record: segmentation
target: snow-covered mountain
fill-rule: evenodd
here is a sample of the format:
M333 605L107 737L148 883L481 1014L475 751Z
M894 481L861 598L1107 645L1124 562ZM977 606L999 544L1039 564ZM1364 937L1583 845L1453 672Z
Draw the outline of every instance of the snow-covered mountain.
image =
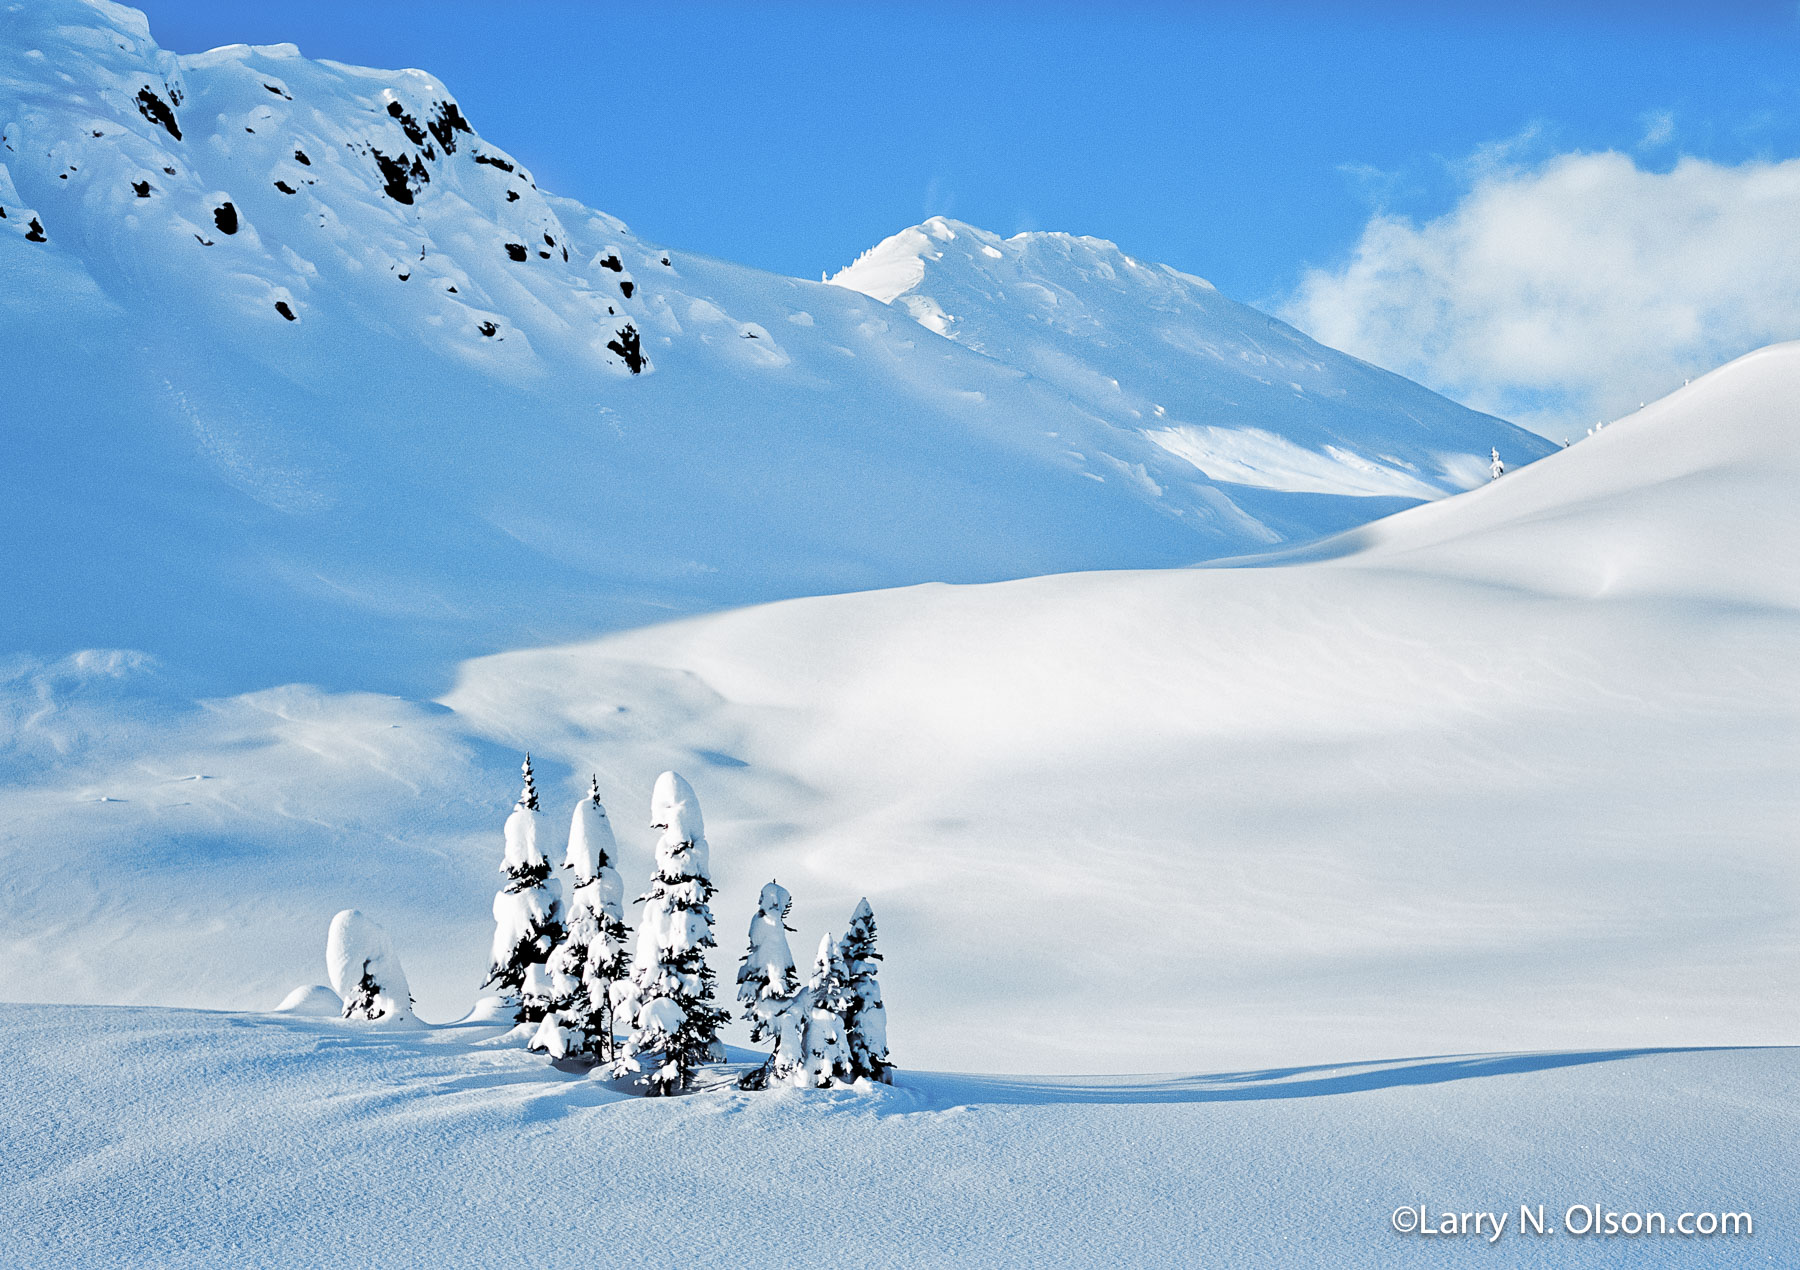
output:
M933 246L913 253L947 320L948 340L868 295L699 258L636 236L614 218L542 191L430 75L309 61L290 46L232 47L181 57L157 48L140 13L96 0L49 0L0 11L0 337L8 351L0 523L7 544L0 646L53 653L103 645L148 651L217 690L305 679L349 687L439 686L455 659L735 603L931 580L978 581L1082 568L1177 564L1314 538L1476 480L1491 445L1516 464L1545 453L1544 441L1319 346L1171 271L1135 266L1107 245L1064 238L1001 241L942 221L910 233ZM874 290L878 263L897 256L893 240L839 280Z
M628 895L650 873L649 788L665 767L689 776L706 810L724 971L768 880L790 889L801 948L869 896L882 927L891 1043L901 1065L1108 1071L1344 1061L1347 1056L1580 1046L1791 1042L1797 1004L1790 955L1800 916L1789 878L1800 733L1800 575L1796 569L1800 345L1736 362L1574 448L1466 495L1410 510L1276 566L1105 572L791 600L555 647L471 660L438 703L292 686L194 703L167 674L123 654L15 661L0 688L7 784L0 792L0 863L10 880L0 951L21 997L268 1007L309 972L331 913L357 906L390 931L427 1019L458 1015L477 994L519 750L533 751L546 808L563 821L595 772L618 835Z
M1126 436L1135 433L1220 484L1283 492L1431 500L1488 480L1488 455L1445 448L1443 399L1407 380L1324 347L1266 314L1222 296L1210 283L1167 266L1140 263L1106 241L1060 233L1022 233L1008 239L938 216L883 241L830 280L900 308L930 330L1042 380ZM1536 443L1519 452L1534 458L1549 448ZM1146 459L1160 475L1171 467Z

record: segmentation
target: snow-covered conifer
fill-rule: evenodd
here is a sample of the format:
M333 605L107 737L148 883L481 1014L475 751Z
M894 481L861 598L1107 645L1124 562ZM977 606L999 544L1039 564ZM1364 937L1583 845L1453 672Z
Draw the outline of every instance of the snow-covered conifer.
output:
M828 934L822 938L811 976L804 993L806 1004L803 1063L792 1082L805 1087L828 1087L836 1079L850 1079L850 1058L843 1018L848 1005L848 976L838 941Z
M617 848L594 777L587 795L575 805L563 867L574 872L574 885L567 910L567 931L546 963L549 1004L543 1019L529 1046L559 1058L575 1055L599 1062L612 1060L614 1031L612 995L614 986L624 980L628 970L627 931L622 914L623 883L613 864Z
M883 958L875 951L876 929L871 907L865 897L859 903L838 946L847 976L846 1002L843 1015L851 1078L866 1077L890 1084L892 1067L887 1054L885 1010L874 963Z
M383 928L360 912L354 909L337 912L329 926L326 953L328 973L334 991L343 1002L342 1017L368 1020L411 1017L412 999L401 964Z
M1496 447L1491 449L1490 476L1491 480L1497 480L1506 473L1505 467Z
M784 923L791 905L791 895L773 880L761 889L758 910L750 925L748 947L737 976L739 1000L743 1003L743 1017L750 1023L752 1043L772 1043L770 1058L759 1068L740 1079L740 1086L749 1090L792 1081L793 1074L804 1066L804 1035L806 1014L809 1004L801 987L786 936L793 929Z
M730 1016L712 1005L714 974L705 961L705 951L715 945L709 901L715 889L710 878L709 852L697 799L689 783L672 771L659 776L652 798L652 827L662 831L656 847L656 872L649 892L639 899L647 904L639 931L629 991L622 995L622 1009L632 1024L616 1071L641 1076L652 1094L672 1094L688 1087L699 1065L724 1058L716 1032Z
M501 870L507 880L492 902L496 927L485 986L495 986L512 1007L517 1021L536 1023L542 1020L550 996L542 983L534 983L532 993L524 990L531 967L543 965L564 934L560 900L560 884L550 876L550 864L537 844L541 818L528 754L523 765L523 791L505 825L505 855Z

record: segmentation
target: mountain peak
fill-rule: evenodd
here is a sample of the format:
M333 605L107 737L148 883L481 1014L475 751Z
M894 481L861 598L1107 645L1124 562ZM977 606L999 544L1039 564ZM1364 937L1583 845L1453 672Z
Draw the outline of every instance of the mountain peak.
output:
M1454 405L1409 381L1327 348L1274 318L1224 296L1209 282L1170 266L1139 261L1106 239L1034 231L1007 238L939 215L884 239L828 281L890 305L935 333L1048 382L1109 423L1221 483L1290 493L1432 499L1485 481L1487 447L1528 463L1553 448L1542 438Z

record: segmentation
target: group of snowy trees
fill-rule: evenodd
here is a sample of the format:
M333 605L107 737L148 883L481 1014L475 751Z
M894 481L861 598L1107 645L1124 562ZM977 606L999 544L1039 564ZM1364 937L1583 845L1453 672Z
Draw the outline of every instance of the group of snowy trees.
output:
M750 924L749 945L738 974L739 996L753 1041L771 1043L774 1047L764 1065L740 1079L741 1087L755 1089L777 1084L811 1087L828 1086L834 1079L891 1081L891 1065L886 1054L885 1013L876 976L875 923L867 898L860 901L842 937L823 936L808 981L801 983L785 936L793 930L785 924L792 898L787 890L773 880L761 889L758 911Z
M557 1058L581 1058L640 1083L652 1094L676 1093L691 1086L699 1067L725 1059L718 1035L730 1014L714 1005L715 977L705 955L714 946L709 848L697 799L689 783L673 771L659 776L652 795L652 827L659 831L654 871L632 953L628 956L615 842L595 781L573 812L563 866L575 875L568 905L539 841L542 817L528 755L522 792L505 825L504 885L493 901L495 930L486 982L509 1004L529 1047ZM764 887L737 982L753 1040L774 1044L768 1061L740 1081L746 1089L782 1084L814 1088L861 1078L890 1080L883 1007L876 975L875 924L866 899L859 904L844 935L824 938L810 978L801 984L786 940L789 893L773 882Z

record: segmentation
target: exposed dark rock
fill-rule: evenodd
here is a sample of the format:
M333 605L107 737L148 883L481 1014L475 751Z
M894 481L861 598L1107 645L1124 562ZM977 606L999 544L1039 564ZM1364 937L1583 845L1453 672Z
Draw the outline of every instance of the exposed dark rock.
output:
M487 164L509 173L514 172L515 168L513 164L503 159L477 153L474 157L474 161L479 164Z
M296 320L296 316L286 301L277 300L274 304L276 311L287 320L291 322Z
M303 165L310 166L312 160L302 151L297 148L294 152L294 159Z
M207 239L202 235L198 233L194 235L196 239L201 245L209 247L214 244L212 240Z
M510 189L506 191L507 202L518 201L520 195L515 191Z
M422 163L415 157L408 163L409 156L403 153L397 157L391 157L371 147L369 152L376 162L383 178L385 192L398 203L412 205L415 195L430 178Z
M607 257L599 262L600 267L611 270L615 272L623 272L623 267L622 263L616 254L609 254Z
M37 243L47 242L47 237L39 219L34 216L28 224L25 236L26 240Z
M671 266L671 259L665 254L661 259L660 263L664 266Z
M297 190L286 183L285 181L278 180L273 183L277 189L285 194L290 195L296 194Z
M606 348L619 356L633 375L641 373L644 363L644 359L641 352L641 339L633 324L628 323L616 332L616 338L607 343Z
M146 87L140 89L135 99L138 110L147 120L161 126L177 141L183 138L174 112L170 105ZM179 94L172 94L178 102Z
M274 85L265 82L263 85L266 90L286 100L293 101L292 97L282 89Z
M628 299L634 295L635 285L631 280L622 280L619 284L620 289L624 297Z
M238 215L233 202L227 201L214 210L213 216L215 224L219 231L227 235L232 235L238 232L239 224Z
M507 243L505 247L510 258L516 262L522 262L528 259L528 250L523 244Z
M455 153L457 144L455 138L455 132L472 133L471 129L455 101L438 102L435 114L427 119L427 127L438 142L446 155Z
M497 332L498 328L496 324L490 321L484 321L478 324L478 331L485 337L493 337Z
M397 120L408 139L416 146L423 145L425 141L425 132L413 117L404 110L398 101L388 103L388 114Z
M135 194L139 198L149 198L152 188L148 180L130 182Z

